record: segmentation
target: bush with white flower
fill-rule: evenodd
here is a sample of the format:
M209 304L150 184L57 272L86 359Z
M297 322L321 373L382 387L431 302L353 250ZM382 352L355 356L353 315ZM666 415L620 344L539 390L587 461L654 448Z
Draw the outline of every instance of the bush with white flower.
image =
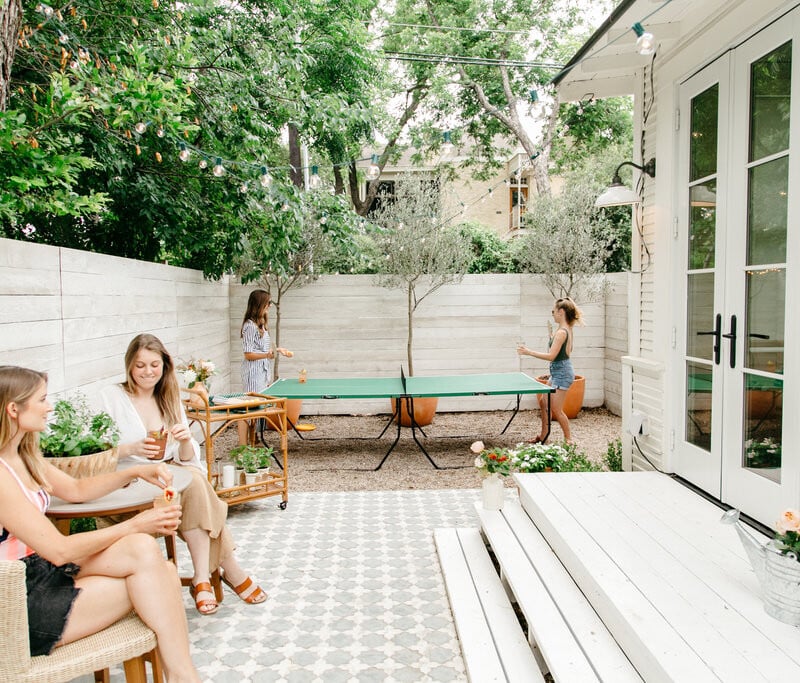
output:
M547 444L539 443L533 444L519 443L511 452L513 470L522 473L553 471L561 471L568 462L568 451L559 444Z

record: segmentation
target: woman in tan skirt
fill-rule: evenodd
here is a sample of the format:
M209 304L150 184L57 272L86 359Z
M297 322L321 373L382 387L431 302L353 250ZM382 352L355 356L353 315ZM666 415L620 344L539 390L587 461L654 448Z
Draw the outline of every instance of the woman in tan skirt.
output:
M178 531L188 547L194 566L192 592L198 612L210 615L220 609L210 586L210 573L221 567L221 578L244 601L251 604L263 603L268 596L243 570L233 554L234 544L226 524L227 504L219 499L207 479L205 464L201 461L199 443L192 437L180 397L180 392L172 359L160 340L151 334L140 334L131 341L125 355L126 380L120 384L107 387L101 393L103 408L116 422L120 430L119 458L121 467L138 462L164 462L189 468L192 473L192 481L182 494L182 518ZM161 430L168 433L168 441L163 453L158 442L147 433Z

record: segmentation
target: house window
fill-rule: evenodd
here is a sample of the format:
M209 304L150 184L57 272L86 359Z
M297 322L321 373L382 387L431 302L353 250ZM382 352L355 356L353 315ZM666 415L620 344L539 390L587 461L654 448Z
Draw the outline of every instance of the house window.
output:
M378 189L366 215L372 217L376 213L380 211L382 207L391 205L395 200L395 181L389 180L378 181ZM368 188L373 184L368 183Z

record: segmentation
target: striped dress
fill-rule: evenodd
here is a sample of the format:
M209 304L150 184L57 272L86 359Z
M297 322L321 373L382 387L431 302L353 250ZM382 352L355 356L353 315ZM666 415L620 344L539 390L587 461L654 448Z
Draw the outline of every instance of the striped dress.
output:
M272 360L267 358L252 361L248 361L245 357L242 362L241 369L243 392L263 392L272 382ZM268 353L271 349L271 340L266 329L262 337L257 325L251 320L247 320L244 324L242 332L242 341L243 353Z
M36 552L17 538L6 529L0 526L0 560L17 560L26 557ZM6 463L4 459L0 458L0 462L6 467L18 484L28 499L44 514L48 508L50 503L50 495L43 489L36 491L30 489L25 486L11 466Z

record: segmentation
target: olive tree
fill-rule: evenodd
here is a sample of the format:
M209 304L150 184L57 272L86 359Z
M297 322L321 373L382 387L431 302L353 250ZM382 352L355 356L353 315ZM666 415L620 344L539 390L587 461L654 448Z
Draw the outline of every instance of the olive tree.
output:
M444 183L439 176L421 173L399 176L393 196L382 196L380 205L371 218L380 230L376 239L385 260L379 269L378 284L384 287L404 290L406 295L407 311L407 359L409 376L413 376L413 328L414 314L422 301L445 284L460 281L469 266L471 255L469 242L456 229L444 227L447 208L444 201Z

